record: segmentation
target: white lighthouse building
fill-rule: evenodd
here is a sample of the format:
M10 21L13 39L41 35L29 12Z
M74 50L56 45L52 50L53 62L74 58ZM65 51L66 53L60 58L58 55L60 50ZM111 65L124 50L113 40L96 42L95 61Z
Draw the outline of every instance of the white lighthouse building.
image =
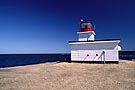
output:
M77 31L78 37L78 41L69 41L69 44L71 48L71 62L73 61L80 62L78 61L85 62L101 62L105 63L110 62L114 62L118 63L119 59L118 50L120 46L118 45L120 41L120 39L112 39L96 40L95 38L94 25L93 26L92 22L84 21L82 19L80 25L81 29L78 33Z

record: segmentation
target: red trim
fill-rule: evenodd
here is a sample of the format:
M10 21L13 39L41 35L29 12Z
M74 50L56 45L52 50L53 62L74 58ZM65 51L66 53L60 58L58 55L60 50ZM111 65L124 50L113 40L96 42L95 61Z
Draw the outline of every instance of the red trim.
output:
M83 28L82 27L81 32L86 32L95 30L92 28Z

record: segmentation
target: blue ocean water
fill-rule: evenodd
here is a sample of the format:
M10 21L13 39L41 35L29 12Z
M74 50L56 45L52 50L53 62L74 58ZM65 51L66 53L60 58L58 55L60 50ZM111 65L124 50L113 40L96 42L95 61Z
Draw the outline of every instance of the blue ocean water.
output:
M52 62L61 61L70 60L71 56L70 58L71 54L0 54L0 67L8 67L19 66L28 65L41 63ZM135 51L120 51L119 54L119 58L121 59L130 60L135 59Z
M63 61L66 59L70 59L70 54L0 54L0 67L8 67L19 66L28 65L42 63L50 62Z
M120 59L131 60L135 59L135 51L119 51L119 57Z

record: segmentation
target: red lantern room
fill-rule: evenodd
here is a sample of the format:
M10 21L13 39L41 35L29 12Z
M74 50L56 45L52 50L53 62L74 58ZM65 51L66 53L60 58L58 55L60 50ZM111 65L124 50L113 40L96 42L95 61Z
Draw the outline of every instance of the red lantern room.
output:
M94 31L94 28L92 23L87 21L83 21L81 18L81 23L80 24L81 28L81 32L83 32Z

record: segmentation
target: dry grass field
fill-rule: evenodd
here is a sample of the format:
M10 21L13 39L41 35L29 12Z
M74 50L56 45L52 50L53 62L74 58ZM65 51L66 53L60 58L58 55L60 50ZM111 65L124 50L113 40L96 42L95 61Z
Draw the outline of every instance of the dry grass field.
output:
M0 68L0 90L135 90L135 61L131 61L122 60L121 59L119 64L94 64L74 63L68 63L64 62L58 63L47 63L34 65L22 66L6 68Z

